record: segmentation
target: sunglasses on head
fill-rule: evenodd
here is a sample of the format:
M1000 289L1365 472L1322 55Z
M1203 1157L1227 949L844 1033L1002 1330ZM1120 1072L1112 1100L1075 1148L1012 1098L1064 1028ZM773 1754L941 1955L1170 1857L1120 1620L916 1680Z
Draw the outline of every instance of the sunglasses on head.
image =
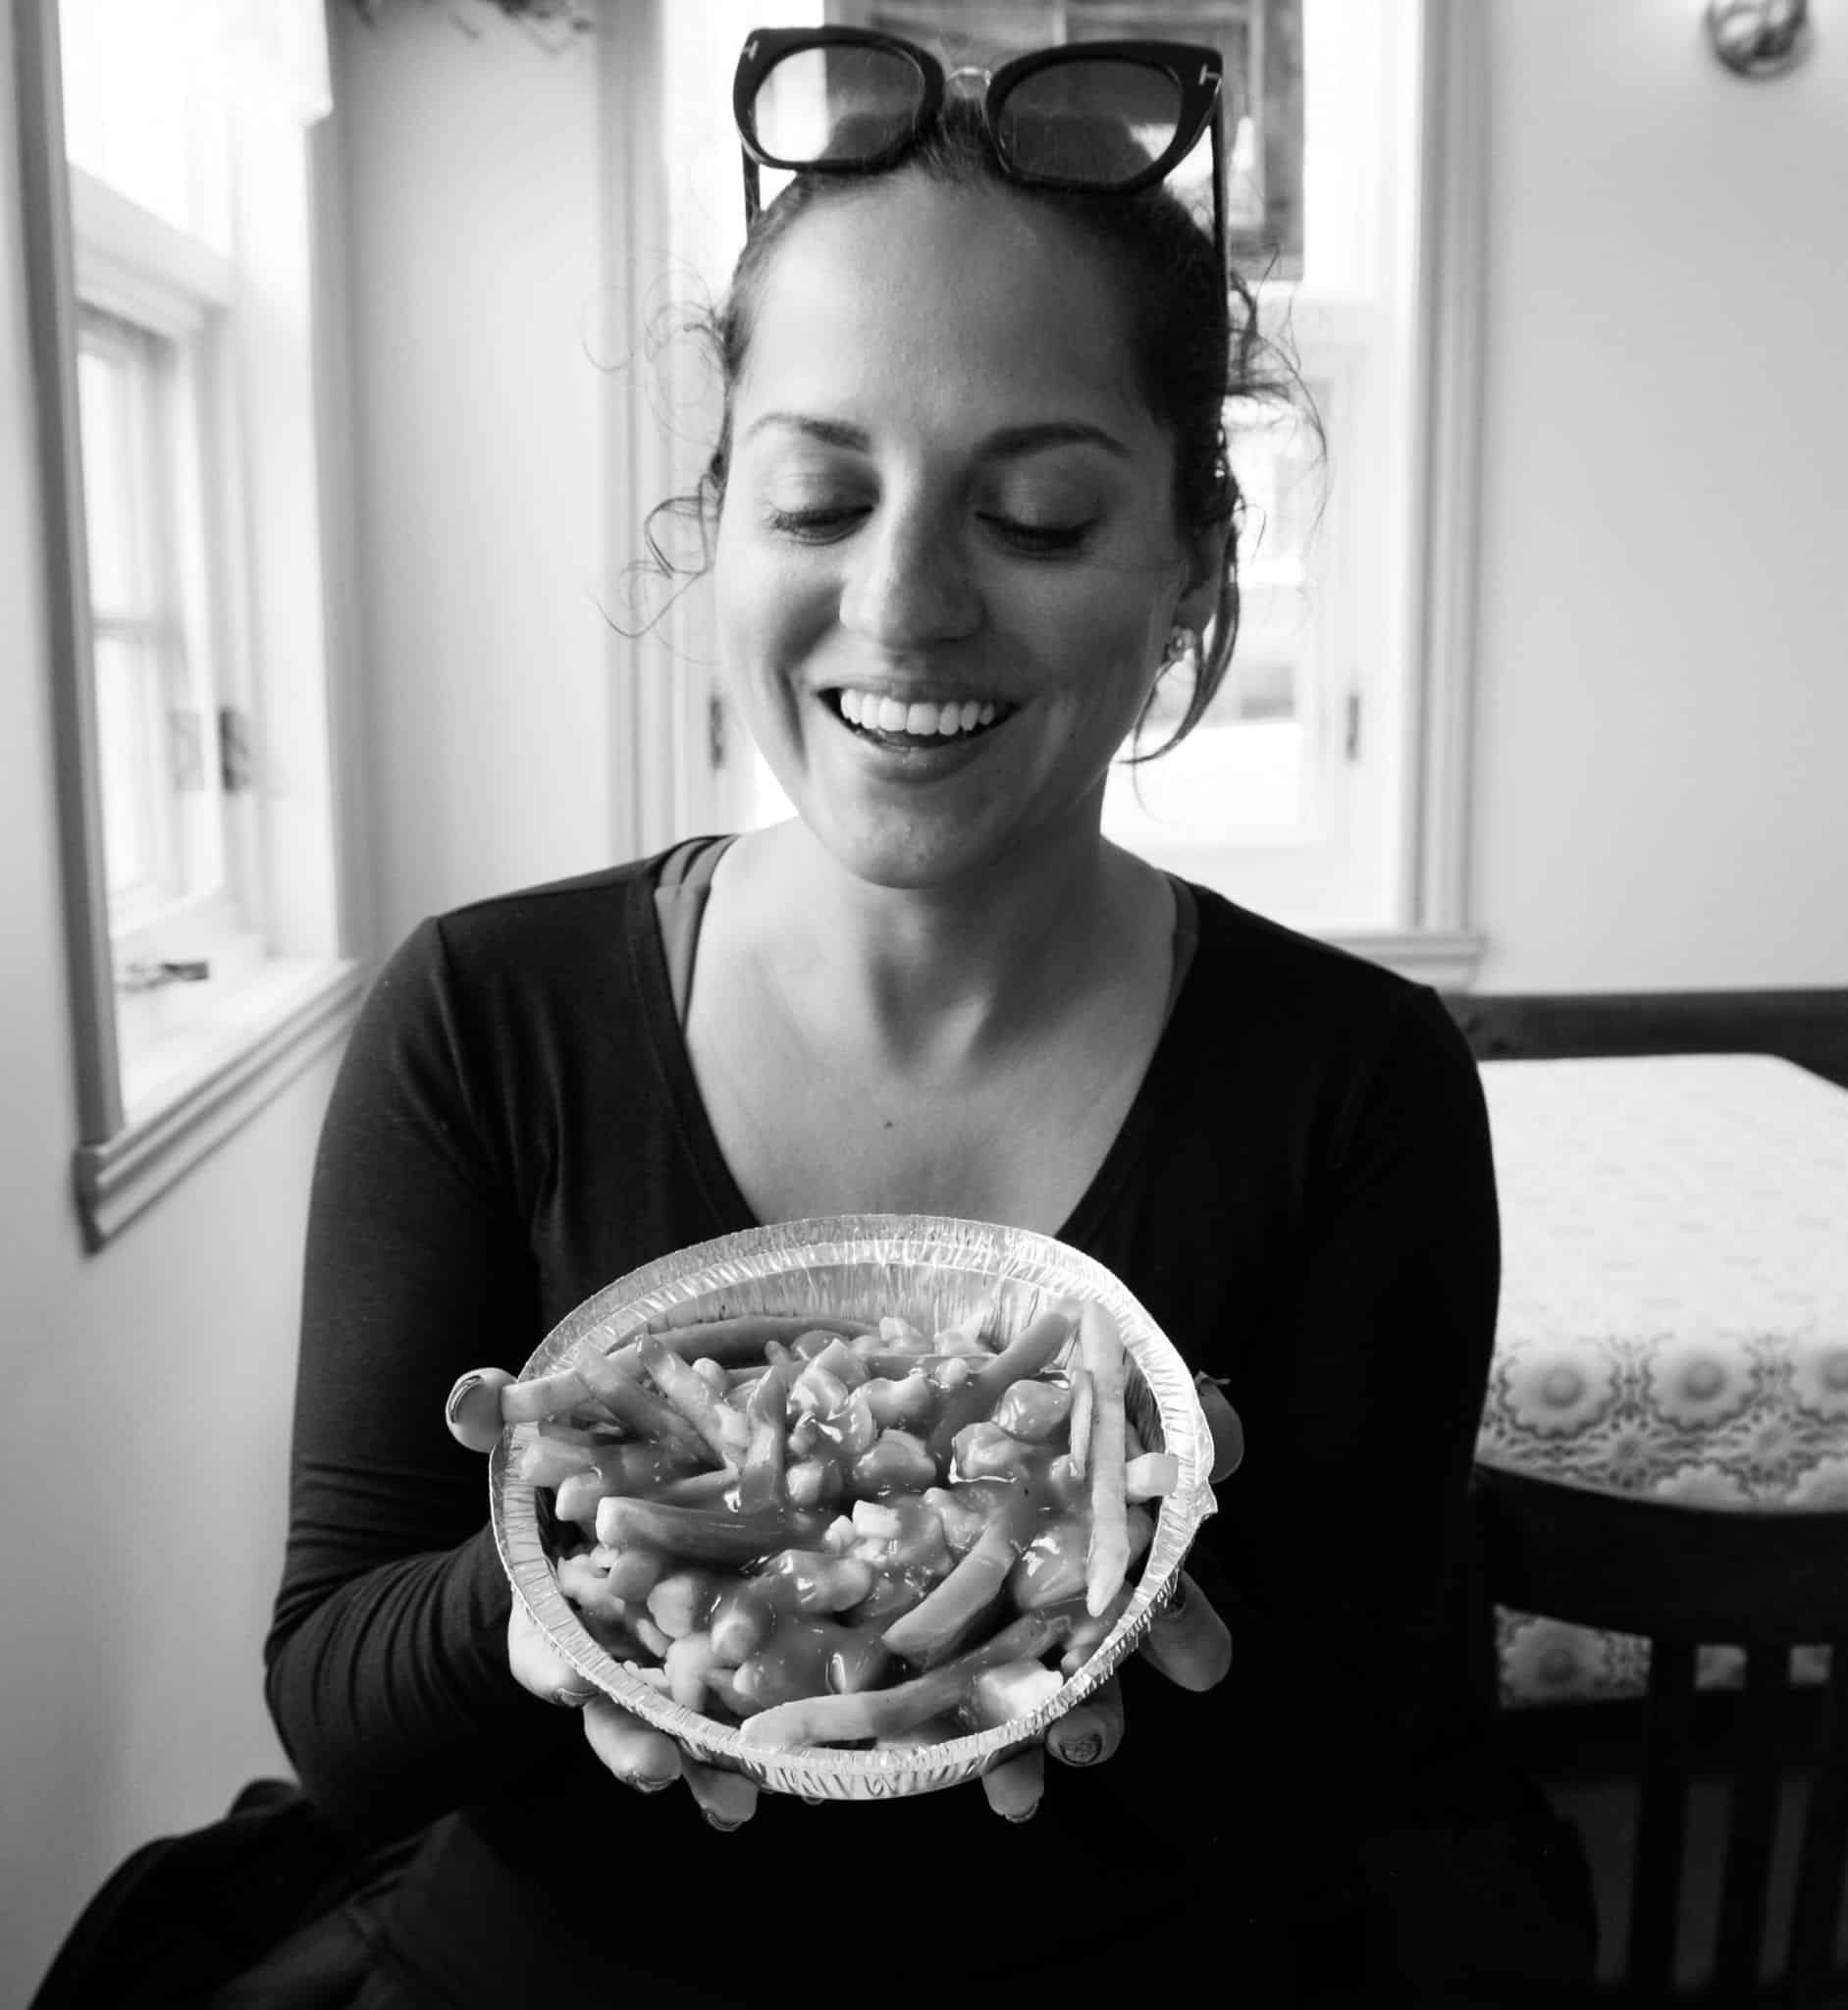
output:
M755 30L744 43L734 79L734 114L743 148L747 223L761 212L759 168L847 175L879 173L896 165L936 126L952 88L966 92L977 106L1000 173L1023 185L1078 191L1130 193L1164 181L1210 131L1214 245L1224 268L1219 103L1224 60L1210 47L1164 41L1103 41L1067 44L1020 56L995 70L960 69L948 74L932 56L903 39L871 30L819 27Z

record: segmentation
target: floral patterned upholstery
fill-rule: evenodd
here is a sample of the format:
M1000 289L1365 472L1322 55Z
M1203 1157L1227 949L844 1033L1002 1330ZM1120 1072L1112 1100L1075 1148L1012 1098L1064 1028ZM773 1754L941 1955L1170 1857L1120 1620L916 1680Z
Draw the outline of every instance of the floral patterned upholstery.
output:
M1479 1445L1480 1459L1573 1482L1732 1508L1848 1505L1848 1093L1793 1065L1760 1055L1486 1062L1481 1071L1491 1114L1504 1223L1504 1283L1497 1353ZM1518 1705L1639 1693L1647 1676L1645 1642L1505 1611L1499 1614L1504 1701ZM1701 1682L1737 1680L1742 1654L1720 1647L1705 1655ZM1813 1678L1827 1663L1822 1653L1797 1657L1795 1676Z

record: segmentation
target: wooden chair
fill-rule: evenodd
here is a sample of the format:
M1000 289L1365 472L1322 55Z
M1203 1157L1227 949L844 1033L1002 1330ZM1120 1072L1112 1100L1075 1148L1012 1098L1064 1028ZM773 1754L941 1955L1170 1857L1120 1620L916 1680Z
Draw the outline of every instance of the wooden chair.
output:
M1834 1955L1848 1861L1848 1510L1723 1509L1586 1489L1479 1464L1476 1491L1488 1593L1497 1605L1650 1640L1650 1682L1633 1747L1637 1823L1618 2001L1644 2006L1676 2002L1676 1938L1681 1913L1690 1777L1712 1741L1696 1737L1696 1655L1704 1643L1745 1648L1743 1688L1699 1695L1700 1710L1725 1718L1721 1749L1728 1790L1714 1974L1698 1999L1731 2010L1764 2001L1798 2010L1848 2000ZM1807 1788L1786 1955L1774 1988L1763 1993L1768 1890L1780 1795L1792 1762ZM1820 1692L1792 1690L1788 1657L1795 1646L1828 1646L1831 1673ZM1792 1754L1792 1726L1816 1720L1809 1752ZM1562 1719L1578 1705L1519 1714Z

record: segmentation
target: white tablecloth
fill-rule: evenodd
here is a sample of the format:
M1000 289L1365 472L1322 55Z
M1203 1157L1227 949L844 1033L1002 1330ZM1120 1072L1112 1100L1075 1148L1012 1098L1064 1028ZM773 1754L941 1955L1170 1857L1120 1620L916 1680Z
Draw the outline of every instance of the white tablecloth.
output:
M1562 1479L1729 1507L1848 1505L1848 1092L1782 1060L1748 1054L1484 1063L1504 1227L1504 1281L1497 1355L1478 1453L1483 1459ZM1507 1613L1502 1620L1504 1692L1516 1703L1632 1690L1640 1686L1647 1660L1641 1643ZM1726 1679L1737 1655L1710 1656L1707 1679Z

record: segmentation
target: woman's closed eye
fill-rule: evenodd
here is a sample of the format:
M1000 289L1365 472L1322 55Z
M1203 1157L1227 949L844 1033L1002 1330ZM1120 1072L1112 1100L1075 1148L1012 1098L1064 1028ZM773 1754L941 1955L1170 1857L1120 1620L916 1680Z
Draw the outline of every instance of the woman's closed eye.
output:
M812 543L826 543L845 535L869 514L868 505L849 502L818 502L789 507L770 505L766 509L766 523L773 533Z
M990 511L982 515L980 521L1001 542L1028 555L1056 556L1077 553L1094 526L1090 520L1068 523L1035 522Z
M992 511L978 513L977 521L994 538L1012 550L1030 555L1054 557L1079 551L1093 526L1091 519L1071 523L1039 522ZM823 502L790 507L771 505L765 511L766 524L773 533L809 543L830 543L851 534L871 513L871 505L853 502Z

